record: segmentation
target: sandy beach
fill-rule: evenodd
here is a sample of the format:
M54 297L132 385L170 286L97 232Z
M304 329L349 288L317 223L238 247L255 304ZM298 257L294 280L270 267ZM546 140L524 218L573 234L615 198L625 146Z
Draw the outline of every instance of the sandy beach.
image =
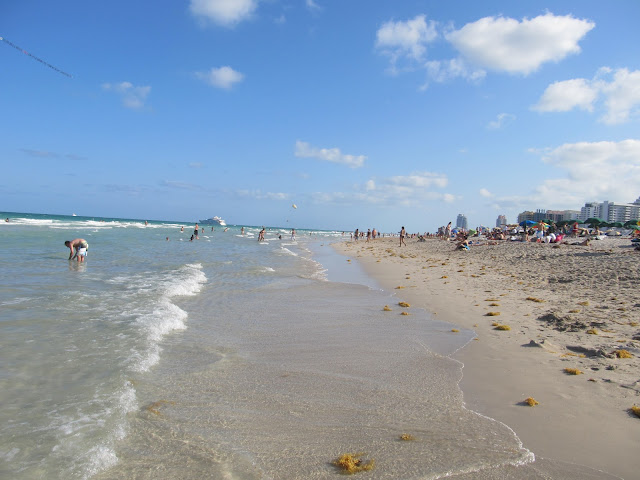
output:
M640 252L634 251L628 238L605 238L588 246L572 245L577 239L560 245L510 242L472 246L470 251L455 250L455 243L437 239L410 239L401 248L397 236L368 241L340 241L333 246L346 256L345 262L358 262L386 290L396 293L397 303L389 305L391 316L422 308L434 314L438 319L452 323L452 336L460 329L472 329L478 336L454 356L465 365L461 385L467 407L509 425L538 459L573 463L604 471L626 479L640 478L637 454L640 449L640 420L630 409L640 403ZM539 403L532 407L524 401L532 398ZM409 303L409 309L398 306L400 300Z

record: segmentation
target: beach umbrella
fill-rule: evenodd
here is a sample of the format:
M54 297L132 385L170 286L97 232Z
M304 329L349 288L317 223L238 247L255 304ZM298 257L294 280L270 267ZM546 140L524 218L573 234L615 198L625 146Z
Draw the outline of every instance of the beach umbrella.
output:
M637 225L639 223L635 220L630 220L626 222L625 221L624 226L626 228L631 228Z
M524 220L524 221L519 223L520 226L527 227L537 224L535 223L538 223L532 220Z
M602 219L594 217L590 217L583 222L584 224L588 224L593 226L602 224L604 222Z
M614 222L609 224L609 227L622 228L624 227L624 224L621 222Z

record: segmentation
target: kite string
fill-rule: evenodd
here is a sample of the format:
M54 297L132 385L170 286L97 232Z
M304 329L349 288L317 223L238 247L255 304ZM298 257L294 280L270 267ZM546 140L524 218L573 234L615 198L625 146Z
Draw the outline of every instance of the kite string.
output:
M3 37L0 37L0 40L15 48L17 50L27 55L54 70L70 78L73 78L73 76L63 71L41 59L35 56L23 49Z

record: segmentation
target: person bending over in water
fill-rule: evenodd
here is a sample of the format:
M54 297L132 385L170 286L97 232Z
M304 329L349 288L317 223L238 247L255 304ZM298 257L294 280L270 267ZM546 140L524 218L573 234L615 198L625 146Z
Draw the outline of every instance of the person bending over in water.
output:
M69 260L71 260L76 257L78 262L83 262L87 254L88 249L88 245L87 241L81 238L78 238L71 241L65 241L64 243L70 250Z

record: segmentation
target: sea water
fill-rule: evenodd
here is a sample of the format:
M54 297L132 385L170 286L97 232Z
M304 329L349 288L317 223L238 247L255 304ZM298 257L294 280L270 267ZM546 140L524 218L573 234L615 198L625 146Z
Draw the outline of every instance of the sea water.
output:
M125 479L285 479L340 478L334 462L343 453L362 453L363 461L375 460L375 469L361 474L362 478L429 479L457 476L461 478L541 478L530 468L534 457L508 426L467 409L458 386L463 366L449 357L474 337L472 330L451 335L451 326L413 309L411 315L401 315L397 297L381 290L352 263L334 252L329 243L346 239L338 232L301 230L293 240L288 228L269 228L264 242L258 242L258 226L206 227L197 240L190 241L194 225L185 223L1 213L0 241L0 479ZM84 238L90 243L86 262L71 261L64 240ZM567 475L547 478L591 478L586 474L559 469Z

